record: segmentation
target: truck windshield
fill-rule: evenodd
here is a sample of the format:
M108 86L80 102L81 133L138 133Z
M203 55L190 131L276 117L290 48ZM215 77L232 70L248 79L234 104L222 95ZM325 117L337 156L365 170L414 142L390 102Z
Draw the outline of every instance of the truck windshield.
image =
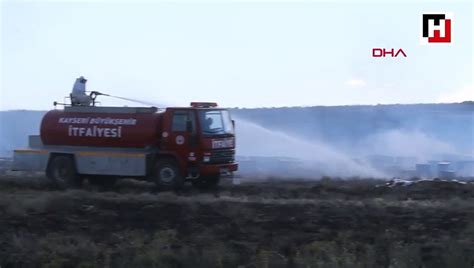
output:
M225 110L211 110L207 111L199 111L199 117L201 125L202 133L205 135L217 135L230 134L234 134L233 127L229 112Z

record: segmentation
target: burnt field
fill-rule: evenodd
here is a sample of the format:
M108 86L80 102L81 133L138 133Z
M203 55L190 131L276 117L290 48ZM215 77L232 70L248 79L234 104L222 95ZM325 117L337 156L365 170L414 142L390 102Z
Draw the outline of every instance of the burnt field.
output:
M203 191L188 187L179 192L158 192L149 184L130 181L120 182L112 191L102 192L86 185L84 190L57 191L49 188L43 178L33 177L26 178L2 177L0 181L0 267L268 267L474 267L474 183L427 181L406 185L388 184L384 181L365 179L341 180L327 178L319 181L285 181L271 180L255 182L244 181L239 185L224 183L219 188Z

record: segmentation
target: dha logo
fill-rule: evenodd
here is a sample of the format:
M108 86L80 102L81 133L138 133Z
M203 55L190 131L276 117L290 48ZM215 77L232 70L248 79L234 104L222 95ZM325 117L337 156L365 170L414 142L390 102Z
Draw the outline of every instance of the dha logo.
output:
M399 50L392 49L394 48L389 49L383 48L373 48L372 51L372 57L407 57L406 53L404 52L402 48L397 49Z
M443 43L448 44L452 42L451 33L451 29L453 16L452 13L434 12L426 12L422 14L422 19L421 26L422 26L420 39L420 43L423 45L435 43Z

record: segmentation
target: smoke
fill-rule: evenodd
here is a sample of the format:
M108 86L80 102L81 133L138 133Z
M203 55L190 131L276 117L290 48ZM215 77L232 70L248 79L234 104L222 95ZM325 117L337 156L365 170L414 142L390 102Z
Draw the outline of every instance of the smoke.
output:
M292 174L285 173L286 176L294 176L294 175L314 178L323 175L349 177L357 176L370 177L385 177L385 175L369 166L351 159L347 154L340 152L328 145L318 141L311 141L278 131L273 131L251 122L244 120L240 118L236 118L237 150L237 154L241 156L270 157L283 159L302 161L302 165ZM272 176L282 177L282 172L284 168L276 166L274 170L267 170L265 175Z
M8 151L6 146L6 142L5 142L3 137L1 136L2 134L0 130L0 157L8 157L9 155L8 156Z
M250 121L237 117L236 121L237 141L237 154L243 161L241 170L243 174L252 176L252 172L261 176L284 177L292 178L296 177L317 178L324 176L351 177L368 177L387 178L401 175L402 170L414 170L417 163L426 163L431 160L439 161L472 160L472 148L467 148L464 154L448 142L442 141L428 134L418 130L397 129L379 132L368 136L358 143L354 137L351 146L337 146L328 142L324 142L314 137L310 138L303 138L296 134L299 130L295 129L294 133L279 131L269 129ZM469 166L459 171L461 175L473 175L473 167ZM245 168L253 161L255 167L250 171Z
M422 162L439 158L441 158L446 155L462 155L455 147L448 143L437 139L436 138L418 130L391 130L372 135L365 139L359 146L359 154L374 154L395 156L404 157L411 157L415 158L417 162Z

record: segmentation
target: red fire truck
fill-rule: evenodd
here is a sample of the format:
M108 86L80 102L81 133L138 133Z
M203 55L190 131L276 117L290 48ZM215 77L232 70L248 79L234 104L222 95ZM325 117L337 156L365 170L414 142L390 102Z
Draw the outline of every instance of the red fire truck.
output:
M42 120L39 136L29 136L29 148L14 150L13 170L22 171L44 171L51 182L60 188L80 187L86 178L90 183L109 187L113 185L118 178L133 178L152 181L161 189L178 189L187 181L198 187L207 187L219 184L220 176L232 176L239 166L235 161L235 125L227 109L219 108L216 103L193 102L189 107L172 107L161 109L154 107L109 107L68 105L61 110L53 110L46 113Z

